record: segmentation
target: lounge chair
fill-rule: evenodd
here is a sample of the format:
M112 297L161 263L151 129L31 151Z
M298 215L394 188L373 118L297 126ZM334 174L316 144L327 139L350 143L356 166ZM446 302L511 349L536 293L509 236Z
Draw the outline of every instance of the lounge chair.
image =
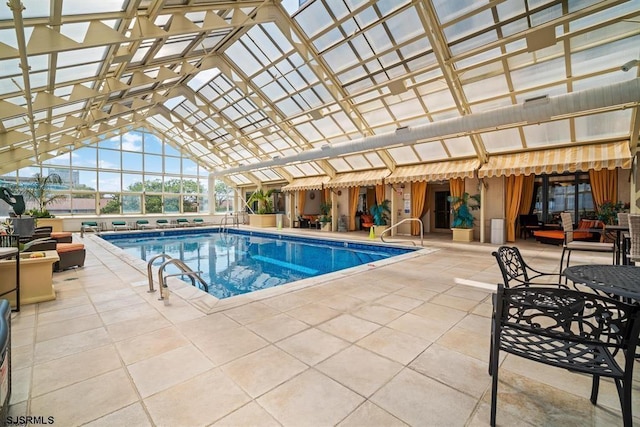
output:
M192 222L192 225L197 226L202 226L206 225L206 224L202 218L194 218Z
M97 222L93 221L83 221L81 224L81 236L83 236L85 232L92 232L97 233L101 231L100 227Z
M113 231L130 230L130 226L124 221L112 221L112 223Z
M158 228L166 228L171 227L171 225L168 220L164 219L159 219L155 221Z
M177 226L180 227L186 227L191 226L191 223L185 218L178 218L176 221Z
M136 228L139 229L150 229L154 228L152 224L150 224L148 220L137 220L136 223Z

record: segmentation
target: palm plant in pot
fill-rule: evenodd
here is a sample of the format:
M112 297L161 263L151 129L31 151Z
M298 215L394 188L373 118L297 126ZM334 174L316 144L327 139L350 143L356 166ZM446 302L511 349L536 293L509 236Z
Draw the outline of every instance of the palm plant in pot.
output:
M473 228L475 219L472 214L471 211L479 209L480 205L480 194L470 195L466 192L461 196L449 196L448 199L451 205L451 209L453 216L452 224L453 238L454 241L462 241L469 242L473 240Z
M332 204L329 202L322 202L320 205L320 210L321 214L318 220L321 224L321 229L328 232L331 228L332 219L331 214Z
M377 236L383 232L386 227L388 223L390 211L390 201L386 199L381 202L370 207L370 213L373 217L374 229L374 234Z
M273 207L273 201L271 197L275 190L272 189L265 192L263 189L257 189L246 202L249 204L256 202L258 203L258 208L255 214L249 215L250 225L260 227L276 227L276 218Z

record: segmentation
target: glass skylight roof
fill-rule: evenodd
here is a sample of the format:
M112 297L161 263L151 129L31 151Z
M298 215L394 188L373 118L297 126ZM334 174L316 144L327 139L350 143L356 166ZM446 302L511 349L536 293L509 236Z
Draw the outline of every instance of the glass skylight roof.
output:
M513 123L501 129L482 129L465 134L441 135L407 144L366 150L368 137L393 134L397 128L435 124L522 103L534 97L562 95L637 78L638 67L624 74L620 65L640 56L640 1L505 0L501 2L454 0L309 0L294 14L288 2L241 0L226 2L211 0L165 2L163 6L143 0L136 9L128 0L105 0L98 2L63 0L61 8L51 8L49 1L21 0L26 9L20 12L24 33L17 29L12 11L5 4L0 9L0 154L5 172L45 159L54 160L61 149L95 144L106 135L114 135L142 125L177 146L183 146L204 168L221 176L229 169L229 179L238 185L320 175L474 157L560 145L615 139L630 139L640 115L627 105L613 105L605 111L578 111L568 116L541 123ZM311 149L359 140L351 151L332 156L332 150L317 156L328 161L299 160L295 157ZM20 69L24 57L30 70ZM277 166L268 166L273 159L280 159ZM5 155L12 150L21 155ZM37 147L39 159L32 156Z

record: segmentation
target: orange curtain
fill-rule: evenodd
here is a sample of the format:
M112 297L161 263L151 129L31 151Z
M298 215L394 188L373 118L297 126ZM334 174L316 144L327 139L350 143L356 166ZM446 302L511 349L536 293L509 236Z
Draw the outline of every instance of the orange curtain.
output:
M375 189L376 199L376 204L381 204L385 199L385 188L384 184L378 184L380 185L376 185Z
M507 177L506 198L506 208L507 236L506 240L509 242L515 242L516 231L515 226L516 221L519 211L522 198L523 189L524 175L511 175Z
M453 197L462 197L464 193L464 180L461 178L451 178L449 183L450 185L450 195ZM457 207L452 205L451 208L453 209Z
M321 202L328 203L330 203L331 200L330 195L330 188L324 188L322 192L322 198Z
M521 201L519 209L519 214L529 214L534 194L535 175L531 174L523 177L523 186L522 190Z
M421 219L424 214L428 211L427 191L428 185L426 181L420 182L411 182L411 217L414 218ZM411 225L411 235L420 235L420 224L412 220Z
M531 174L523 177L523 185L521 199L519 209L519 214L524 215L529 214L532 202L534 195L534 191L535 175ZM518 223L518 230L516 230L516 235L519 235L520 231L519 227L522 225Z
M356 231L356 218L355 218L358 205L359 189L361 187L358 186L354 187L349 187L349 226L348 231Z
M598 171L592 170L589 171L590 184L593 198L597 211L603 203L607 201L614 203L617 201L617 179L618 175L616 169L613 170L603 169Z
M302 216L303 214L304 216L304 211L306 200L306 190L299 190L298 193L298 215Z

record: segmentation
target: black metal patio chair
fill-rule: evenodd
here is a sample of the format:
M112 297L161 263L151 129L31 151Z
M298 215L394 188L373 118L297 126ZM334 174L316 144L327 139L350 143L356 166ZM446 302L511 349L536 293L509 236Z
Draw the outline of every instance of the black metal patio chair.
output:
M504 280L504 286L509 288L512 287L536 285L557 285L561 287L567 288L567 286L561 283L562 277L560 274L543 272L535 269L526 263L517 247L502 246L496 251L491 253L496 259Z
M506 288L499 283L493 306L492 338L489 370L492 375L492 390L490 424L495 427L498 392L498 370L499 352L502 351L534 361L592 376L591 402L595 405L597 401L600 377L612 378L615 382L620 401L624 426L632 427L632 402L631 397L633 377L634 358L640 330L640 306L632 305L600 295L557 287L528 287ZM581 305L584 309L577 312L570 308Z

